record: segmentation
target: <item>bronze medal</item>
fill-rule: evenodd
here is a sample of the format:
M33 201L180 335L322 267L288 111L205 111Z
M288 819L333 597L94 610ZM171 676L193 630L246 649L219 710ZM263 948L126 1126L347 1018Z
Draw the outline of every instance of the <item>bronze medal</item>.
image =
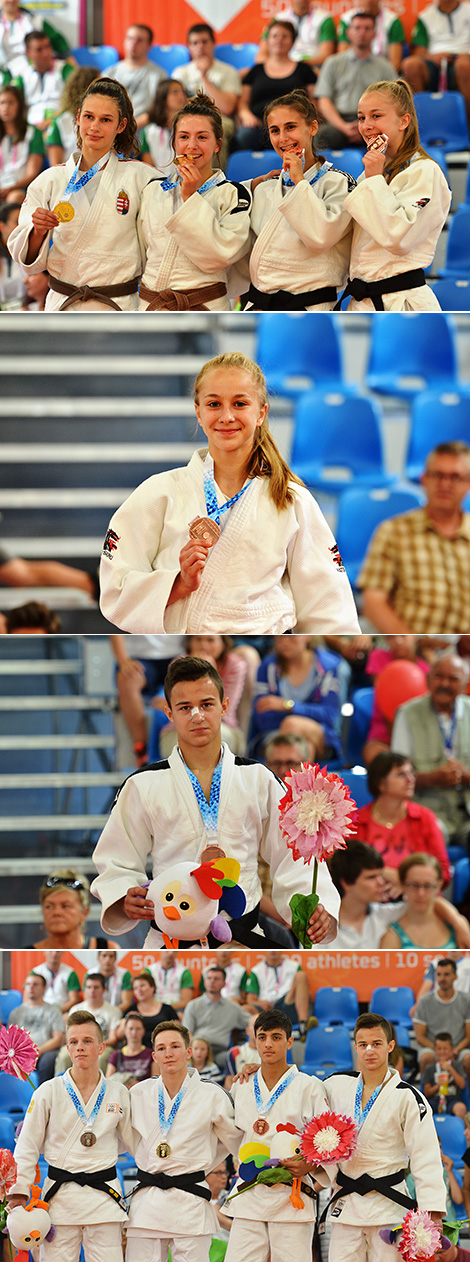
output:
M75 214L73 206L68 202L64 201L58 203L53 209L53 213L57 216L60 222L67 223L73 219Z
M206 846L201 856L200 862L203 863L215 861L218 859L222 859L226 857L225 852L215 843L211 843Z
M91 1131L85 1131L80 1137L80 1141L83 1146L87 1148L92 1147L96 1142L97 1138L95 1134Z
M258 1135L263 1135L267 1133L269 1129L269 1125L266 1119L260 1118L256 1120L253 1126L254 1132Z
M367 151L371 152L379 150L385 154L388 144L388 138L386 134L382 133L373 138L367 145Z
M197 517L190 523L189 532L190 538L201 541L211 547L217 542L220 536L220 528L214 520L202 517Z
M161 1159L165 1159L171 1155L171 1148L169 1144L165 1141L158 1144L156 1151L157 1155Z

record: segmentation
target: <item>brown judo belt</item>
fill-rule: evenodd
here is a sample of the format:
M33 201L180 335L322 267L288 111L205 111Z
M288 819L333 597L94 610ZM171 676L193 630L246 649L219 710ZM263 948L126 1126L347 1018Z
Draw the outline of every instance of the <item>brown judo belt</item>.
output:
M89 285L77 286L60 280L49 273L49 289L67 296L58 310L63 311L78 302L84 302L92 300L97 301L114 310L120 311L123 309L112 299L137 293L141 276L137 276L130 280L121 284L106 286L98 285Z
M222 282L216 282L208 285L194 289L178 291L169 288L158 291L152 290L140 285L140 298L148 302L147 311L160 310L174 311L209 310L205 304L225 296L227 292L226 285Z

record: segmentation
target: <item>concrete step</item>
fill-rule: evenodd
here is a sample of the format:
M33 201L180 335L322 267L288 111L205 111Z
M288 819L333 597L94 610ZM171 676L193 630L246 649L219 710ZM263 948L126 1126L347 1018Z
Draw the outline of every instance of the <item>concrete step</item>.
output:
M38 774L29 774L25 773L13 774L0 774L0 790L18 790L60 788L120 787L123 778L121 772L45 772Z

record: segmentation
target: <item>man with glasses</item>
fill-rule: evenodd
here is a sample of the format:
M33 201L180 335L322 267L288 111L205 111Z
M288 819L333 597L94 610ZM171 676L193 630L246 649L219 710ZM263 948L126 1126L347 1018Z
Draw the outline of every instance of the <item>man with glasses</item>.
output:
M459 1070L470 1079L470 997L455 989L456 971L456 962L451 959L441 959L437 965L435 990L425 995L419 1000L413 1022L417 1043L422 1050L420 1057L420 1073L436 1061L435 1043L442 1031L446 1031L451 1039L453 1050L453 1057Z
M470 514L462 510L462 502L470 490L470 448L465 442L442 442L429 454L421 481L428 499L424 506L383 522L374 534L358 582L364 593L363 612L375 629L382 632L428 634L460 632L470 624Z
M300 771L302 762L309 762L309 753L307 743L303 737L286 733L285 735L279 734L267 740L263 750L263 762L276 776L283 780L290 771Z

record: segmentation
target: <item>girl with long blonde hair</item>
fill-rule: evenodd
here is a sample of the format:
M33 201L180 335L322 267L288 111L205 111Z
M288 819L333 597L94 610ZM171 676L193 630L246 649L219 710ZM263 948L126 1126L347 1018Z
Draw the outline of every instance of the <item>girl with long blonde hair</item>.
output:
M101 568L101 609L120 629L132 632L200 632L263 633L293 630L355 632L359 629L353 598L335 541L320 510L307 488L294 476L278 450L269 430L266 381L258 365L238 351L213 357L199 372L194 389L196 415L209 446L194 453L187 467L155 475L138 488L112 518L104 546Z

